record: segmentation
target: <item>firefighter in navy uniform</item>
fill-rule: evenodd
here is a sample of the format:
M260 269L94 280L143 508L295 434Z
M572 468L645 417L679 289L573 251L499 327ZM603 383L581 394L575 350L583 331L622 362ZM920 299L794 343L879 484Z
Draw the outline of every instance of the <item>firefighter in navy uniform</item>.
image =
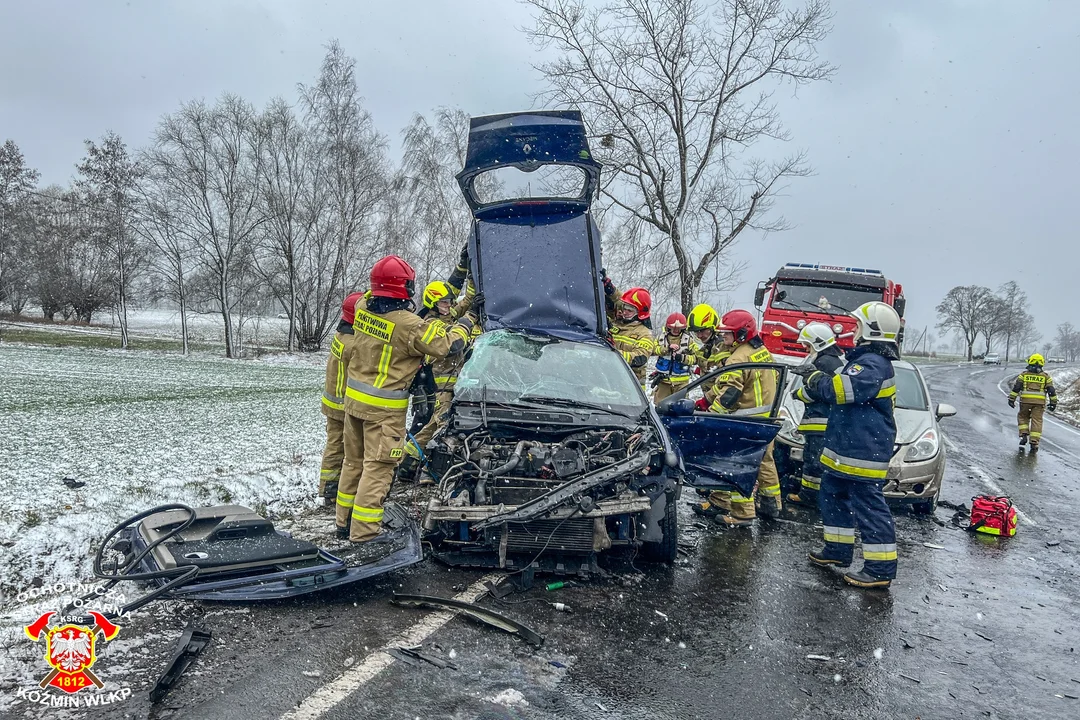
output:
M409 388L425 357L441 358L463 351L475 323L468 315L451 325L437 318L422 318L411 312L416 272L400 257L390 255L376 262L371 272L371 299L360 299L355 310L353 346L351 350L345 394L344 461L337 498L336 523L338 535L354 542L366 542L379 537L383 515L383 503L389 490L396 465L403 459L406 417L409 400Z
M651 307L651 295L646 289L639 287L630 288L620 295L610 279L604 274L603 279L610 337L615 349L619 351L636 376L643 390L647 390L646 382L647 364L655 349L655 342L652 336L650 315Z
M847 567L853 559L856 528L861 534L864 564L861 571L846 573L844 577L849 584L866 588L887 588L896 575L897 553L893 518L882 491L893 452L896 430L893 412L896 389L892 361L898 358L897 339L901 326L900 318L892 307L882 302L870 302L859 307L853 314L857 320L856 347L847 353L845 368L836 376L816 369L806 379L804 397L813 402L824 402L831 406L825 437L825 446L820 458L823 468L818 503L824 527L824 548L807 556L813 565Z
M795 398L805 403L805 409L797 431L804 437L803 465L800 491L787 496L788 502L816 507L822 468L819 458L824 447L824 436L831 406L827 403L811 401L799 387L794 394ZM825 323L815 322L807 325L800 331L798 342L808 349L810 366L828 375L834 375L843 368L845 363L833 330Z
M740 368L721 373L702 399L697 402L698 409L747 417L769 417L777 392L777 370L769 369ZM759 470L754 497L747 497L736 491L714 491L705 502L693 508L697 514L713 518L727 526L743 527L751 525L758 514L767 517L776 517L782 508L780 481L772 451L774 443L770 442L766 447ZM735 348L723 364L725 368L741 364L757 364L772 363L773 359L757 332L757 324L752 314L744 310L732 310L720 319L720 331Z
M1010 407L1015 409L1018 399L1020 405L1018 416L1019 447L1023 448L1030 440L1031 453L1036 453L1040 446L1043 425L1044 409L1054 413L1057 403L1057 395L1051 378L1043 369L1045 361L1041 354L1036 353L1029 357L1027 368L1015 379L1008 401Z
M349 353L352 343L355 304L364 296L358 292L346 296L342 306L341 318L332 341L330 353L327 359L324 389L321 405L322 414L326 417L326 438L320 473L319 496L331 500L336 499L344 454L344 399Z
M655 352L658 357L654 373L650 376L654 389L653 401L658 403L689 384L691 369L691 361L694 357L695 345L687 328L687 318L680 313L673 313L666 319L664 336L657 342Z

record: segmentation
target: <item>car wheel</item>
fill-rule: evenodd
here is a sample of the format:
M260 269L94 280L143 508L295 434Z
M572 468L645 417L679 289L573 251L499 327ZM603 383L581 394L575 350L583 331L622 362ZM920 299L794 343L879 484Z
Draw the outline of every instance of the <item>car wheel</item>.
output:
M666 503L664 515L660 522L660 527L662 531L662 540L658 542L647 542L642 544L642 555L648 560L658 562L672 563L676 560L678 553L678 528L677 503L671 494L665 497Z
M913 512L918 515L931 515L936 511L938 504L939 494L935 494L930 500L923 502L913 504L912 507Z

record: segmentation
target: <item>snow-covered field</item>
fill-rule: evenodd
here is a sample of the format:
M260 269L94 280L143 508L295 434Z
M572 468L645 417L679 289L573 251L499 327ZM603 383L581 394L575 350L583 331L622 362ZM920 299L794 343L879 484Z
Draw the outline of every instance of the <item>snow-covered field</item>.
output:
M1051 366L1047 369L1054 381L1055 387L1059 395L1059 405L1056 413L1058 417L1069 422L1074 425L1080 426L1080 367L1072 367L1056 370Z
M188 357L141 352L36 347L0 344L0 613L10 611L18 593L34 584L91 580L91 551L98 539L117 521L154 505L179 500L196 506L233 501L273 514L286 514L314 505L324 426L319 410L323 357L274 357L269 361L228 361L208 354ZM81 489L69 489L62 481L66 476L86 483Z

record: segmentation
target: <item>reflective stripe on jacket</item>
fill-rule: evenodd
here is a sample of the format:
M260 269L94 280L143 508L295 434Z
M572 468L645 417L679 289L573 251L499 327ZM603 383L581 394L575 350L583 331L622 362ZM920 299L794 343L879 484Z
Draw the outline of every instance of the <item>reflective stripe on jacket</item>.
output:
M340 420L344 419L344 407L349 355L354 335L350 333L336 332L331 342L331 347L326 366L326 374L321 405L322 414Z
M826 430L831 407L828 403L812 400L800 389L797 397L805 403L804 413L798 428L800 433L822 433ZM816 369L827 374L834 375L844 367L844 361L838 351L831 352L827 349L814 358L813 364Z
M818 371L807 377L804 393L811 400L831 405L825 437L825 449L819 459L825 467L840 475L861 480L882 480L886 478L896 436L896 429L893 411L896 389L892 362L870 346L861 346L848 352L846 365L839 375L831 375Z
M713 412L755 417L767 417L770 413L776 396L778 371L771 369L762 369L742 368L720 373L705 397L711 402L709 409ZM727 360L724 366L732 366L744 363L771 363L773 358L765 347L756 347L749 342L738 345Z
M610 333L614 346L634 372L640 382L644 383L647 373L647 361L652 355L655 348L655 343L649 330L645 325L638 321L625 322L617 321L610 326Z
M369 417L373 415L400 414L403 419L410 399L408 390L425 356L440 358L462 351L473 326L471 320L463 319L452 325L435 318L422 318L407 310L395 310L382 314L368 313L366 301L357 304L354 326L354 336L345 391L345 412L356 417Z
M1045 372L1032 372L1029 368L1019 375L1014 382L1010 398L1014 400L1018 398L1021 403L1026 404L1045 405L1049 396L1051 402L1057 402L1056 392L1051 377Z

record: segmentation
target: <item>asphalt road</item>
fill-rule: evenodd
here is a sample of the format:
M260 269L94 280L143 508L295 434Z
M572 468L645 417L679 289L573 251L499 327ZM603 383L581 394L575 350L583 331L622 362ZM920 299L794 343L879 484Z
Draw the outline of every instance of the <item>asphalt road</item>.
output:
M683 539L687 551L673 568L617 559L607 563L610 576L552 592L539 588L498 601L482 600L547 636L540 649L469 619L389 605L392 590L468 598L479 593L480 574L447 569L431 561L346 592L246 608L189 604L163 606L130 622L124 633L141 641L113 659L104 653L95 669L135 693L122 703L69 716L208 718L612 718L1080 718L1080 584L1078 576L1080 517L1080 430L1048 422L1043 450L1034 458L1017 453L1013 415L998 387L1008 369L937 365L924 369L935 401L955 404L960 414L945 422L949 463L942 498L965 504L977 493L1009 494L1022 512L1019 534L1010 540L967 534L948 522L953 511L939 508L936 521L901 511L897 516L900 574L890 593L849 589L836 572L807 566L804 554L820 542L816 516L802 511L746 531L702 527L684 507ZM151 708L145 694L165 663L169 648L188 619L213 629L214 641L164 702ZM392 660L380 648L414 643L457 664L457 670ZM40 717L49 711L21 704L15 716ZM549 602L568 604L573 612L557 612Z

